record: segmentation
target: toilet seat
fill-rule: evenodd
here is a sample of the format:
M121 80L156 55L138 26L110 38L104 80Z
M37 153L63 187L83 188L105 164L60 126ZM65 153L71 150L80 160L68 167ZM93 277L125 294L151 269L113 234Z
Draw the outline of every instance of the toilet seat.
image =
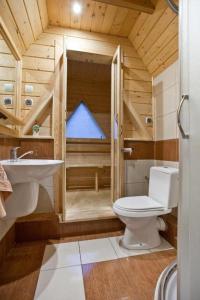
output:
M171 212L171 209L167 209L163 207L160 203L153 199L147 196L138 196L134 197L127 197L121 198L116 201L113 206L113 208L116 214L129 217L144 217L161 215L166 214Z

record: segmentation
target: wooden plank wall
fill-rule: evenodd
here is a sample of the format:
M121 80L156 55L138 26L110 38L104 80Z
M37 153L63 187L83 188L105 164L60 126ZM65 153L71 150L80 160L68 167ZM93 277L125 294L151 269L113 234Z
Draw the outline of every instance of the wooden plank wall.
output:
M59 60L63 52L63 37L67 35L67 50L80 51L90 53L104 55L112 57L119 43L122 47L124 52L124 97L128 97L141 118L145 126L145 116L152 116L151 78L144 64L138 55L131 43L127 38L116 37L107 35L57 27L48 27L31 46L25 54L23 60L24 64L23 75L23 84L26 82L32 82L34 86L34 96L37 97L41 96L47 89L47 85L54 73L53 64L53 57L47 57L51 51L51 48L55 45L54 67L57 68ZM133 124L125 115L125 137L140 139L140 136L137 131L137 125ZM148 128L148 129L152 136L152 128ZM37 62L36 67L34 67L34 62ZM22 94L23 92L23 85L22 87ZM40 51L41 48L44 51Z
M165 0L158 0L156 5L155 12L151 15L141 13L136 22L129 36L130 41L131 41L148 70L153 76L157 75L178 59L178 17L167 5Z
M42 32L48 25L48 17L46 4L46 0L35 0L37 1L29 0L0 0L0 14L4 21L20 53L23 54L29 47L33 41L35 41Z
M17 73L16 66L16 61L10 50L7 46L3 38L0 35L0 105L2 105L11 112L14 113L16 94L16 71ZM13 84L14 88L15 89L11 92L6 92L4 89L4 84L7 84L5 83L12 84ZM3 103L3 101L5 97L11 97L13 101L13 103L14 104L5 106Z
M55 68L55 56L56 54L55 41L48 43L41 44L42 39L38 39L34 42L33 42L23 56L22 82L22 95L21 99L22 101L21 105L22 109L22 115L23 119L28 114L30 114L34 106L39 105L40 97L45 95L50 89L50 84L53 80ZM52 123L52 108L50 105L46 110L46 114L36 121L41 125L40 131L40 135L45 136L49 136L53 133L51 131ZM25 105L25 99L29 99L29 98L33 100L33 106L29 107ZM25 88L27 85L30 85L34 88L32 93L27 92Z

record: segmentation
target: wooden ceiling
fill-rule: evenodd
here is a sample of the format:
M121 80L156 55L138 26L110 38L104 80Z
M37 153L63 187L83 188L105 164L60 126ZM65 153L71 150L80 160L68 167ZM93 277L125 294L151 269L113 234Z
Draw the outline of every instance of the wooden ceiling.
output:
M72 8L73 0L47 0L47 7L49 19L49 24L56 26L59 26L72 28L90 31L127 37L136 21L137 17L139 16L140 12L132 9L124 8L90 0L81 0L83 7L83 11L81 15L76 15L72 12Z
M172 63L178 58L178 18L172 10L167 5L165 0L99 0L99 2L92 0L76 0L83 4L83 12L79 15L75 15L72 11L72 5L75 0L0 0L0 15L4 21L20 53L23 54L47 27L49 25L59 26L125 37L128 37L151 74L156 75ZM130 6L138 6L138 10L126 8ZM151 6L152 2L155 7L153 11ZM108 4L113 2L115 5ZM124 4L125 7L120 7Z
M142 59L150 74L157 75L178 59L178 16L170 9L165 0L158 0L155 9L154 13L150 15L143 13L141 13L133 27L129 38L132 43L137 51L139 55Z
M33 43L47 26L48 24L48 17L47 13L46 0L0 0L0 14L3 19L19 50L22 53L29 48L30 44Z

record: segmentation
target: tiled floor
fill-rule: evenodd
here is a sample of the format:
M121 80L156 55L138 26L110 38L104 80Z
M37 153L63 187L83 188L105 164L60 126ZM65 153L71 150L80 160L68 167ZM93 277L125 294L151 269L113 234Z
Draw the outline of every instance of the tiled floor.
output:
M143 254L149 254L155 252L172 249L172 247L168 242L163 239L161 246L150 251L145 250L139 251L123 249L119 244L120 237L112 237L108 238L104 238L75 242L48 245L46 246L42 264L34 300L67 300L80 300L85 299L84 284L84 275L87 279L88 271L88 266L92 267L97 263L111 261L110 264L113 264L115 260L127 257L136 256ZM129 299L128 297L123 299Z

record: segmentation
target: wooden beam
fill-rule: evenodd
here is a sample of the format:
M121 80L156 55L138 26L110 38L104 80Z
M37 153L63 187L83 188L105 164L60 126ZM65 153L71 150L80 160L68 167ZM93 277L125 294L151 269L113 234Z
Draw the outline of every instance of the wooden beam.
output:
M137 112L134 107L131 103L130 100L128 100L125 96L124 98L124 102L130 114L131 118L138 126L144 139L147 140L152 140L152 138L147 129L144 125L141 119L139 114Z
M7 135L5 136L19 137L18 133L19 132L14 129L8 127L2 124L0 124L0 134Z
M20 61L22 58L12 38L1 16L0 18L0 33L2 36L7 45L11 51L11 52L17 61Z
M99 0L97 1L103 3L108 4L114 6L118 6L124 8L132 9L137 11L144 12L150 14L151 14L154 12L154 8L155 8L151 1L152 0ZM96 0L92 0L95 1L96 3Z
M0 111L8 120L9 124L16 125L24 125L24 124L23 120L17 117L10 112L9 111L9 110L4 107L5 106L0 105Z
M39 104L34 107L26 116L23 121L25 125L22 130L22 135L25 135L30 129L33 125L37 118L39 118L46 108L46 107L52 99L53 97L53 92L49 92L46 96L46 94L42 97L41 98Z

